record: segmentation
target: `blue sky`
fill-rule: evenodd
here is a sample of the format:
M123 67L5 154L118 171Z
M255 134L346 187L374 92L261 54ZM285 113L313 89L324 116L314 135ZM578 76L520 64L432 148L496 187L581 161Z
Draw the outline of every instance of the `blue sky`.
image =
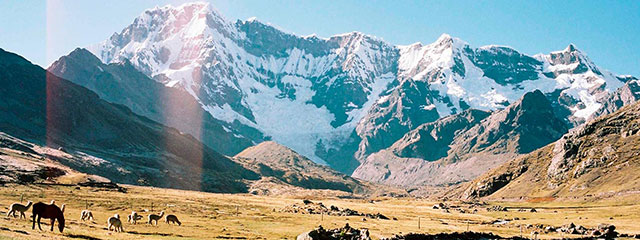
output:
M315 34L324 37L351 31L359 31L382 38L393 44L408 44L416 42L431 43L443 32L458 37L476 47L490 44L509 45L526 54L546 53L564 48L570 43L574 43L598 65L615 73L640 76L640 1L318 1L279 1L245 0L240 1L212 0L212 5L230 20L245 19L255 16L261 21L270 23L286 31L302 35ZM0 47L17 53L40 65L45 66L79 46L84 46L107 39L113 32L119 32L145 9L167 4L178 5L185 1L153 0L115 1L68 0L36 0L30 1L0 0Z

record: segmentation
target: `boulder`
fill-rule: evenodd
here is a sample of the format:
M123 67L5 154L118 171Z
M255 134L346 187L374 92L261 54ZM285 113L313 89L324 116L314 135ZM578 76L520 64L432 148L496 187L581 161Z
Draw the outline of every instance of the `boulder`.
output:
M329 230L325 229L321 226L315 229L308 232L303 233L297 236L296 240L370 240L368 229L359 229L353 228L347 223L343 228L331 229Z

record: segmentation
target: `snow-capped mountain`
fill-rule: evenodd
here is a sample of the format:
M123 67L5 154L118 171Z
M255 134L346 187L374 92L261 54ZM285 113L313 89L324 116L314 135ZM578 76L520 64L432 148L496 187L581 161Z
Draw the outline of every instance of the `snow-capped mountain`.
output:
M315 155L315 146L319 140L329 144L347 138L361 117L387 85L395 79L397 51L394 47L378 39L355 32L324 39L313 37L297 37L255 20L228 22L205 3L193 3L174 8L169 6L147 10L122 32L114 35L107 41L88 49L106 63L127 59L142 72L169 86L183 88L197 98L214 117L227 121L238 121L261 130L278 142L286 145L319 162L323 161Z
M418 43L406 46L395 46L375 37L355 32L324 38L313 36L297 36L253 19L233 22L226 19L207 3L191 3L175 7L170 5L147 10L134 20L132 24L103 42L87 48L106 64L128 59L138 70L169 87L182 88L193 96L214 117L225 122L237 122L262 131L265 135L315 161L350 173L369 153L388 147L410 130L424 123L468 109L494 110L503 108L529 92L539 89L551 99L559 115L569 123L580 123L596 111L605 97L624 84L622 80L593 64L585 54L572 45L561 51L529 56L505 46L487 46L474 48L462 40L444 34L436 42L426 45Z

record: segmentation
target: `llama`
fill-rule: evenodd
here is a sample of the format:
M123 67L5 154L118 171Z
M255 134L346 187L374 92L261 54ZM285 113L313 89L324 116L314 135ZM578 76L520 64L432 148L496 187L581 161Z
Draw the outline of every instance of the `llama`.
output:
M84 210L82 211L81 212L81 219L82 221L89 220L93 221L94 219L92 212L89 210Z
M141 215L137 214L137 212L133 211L132 212L129 216L128 214L128 222L135 224L137 224L137 221L142 219L144 217Z
M159 215L154 214L150 214L148 217L148 224L149 224L153 225L153 221L155 221L155 225L157 226L158 222L164 215L164 211L161 211Z
M16 212L20 212L20 218L26 218L25 212L32 206L32 202L28 200L27 205L23 205L19 203L14 203L10 206L10 210L7 214L7 217L11 215L12 214L15 219L16 215Z
M122 223L120 219L119 214L115 214L115 215L109 218L107 222L108 224L108 230L111 231L112 226L116 232L123 232L123 230Z
M165 221L167 224L172 223L176 224L180 226L181 226L181 222L178 220L177 216L173 215L174 214L170 214L165 217Z
M39 229L42 230L40 223L41 218L51 219L51 231L53 231L54 225L56 218L58 221L58 227L60 232L63 232L64 226L65 225L64 210L65 205L62 205L62 209L55 205L51 204L47 204L39 202L35 204L33 204L32 210L32 218L33 222L32 229L36 229L35 228L36 221ZM36 219L37 216L37 221Z

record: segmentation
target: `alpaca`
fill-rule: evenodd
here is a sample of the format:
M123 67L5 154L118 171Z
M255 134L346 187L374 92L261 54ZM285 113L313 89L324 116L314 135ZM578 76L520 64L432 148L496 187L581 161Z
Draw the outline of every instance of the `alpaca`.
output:
M64 213L63 215L65 205L62 205L62 209L52 204L46 204L41 202L37 202L39 203L33 204L32 211L32 218L33 222L32 229L36 229L35 228L36 221L40 230L42 230L40 223L41 218L51 219L51 231L53 231L54 224L56 219L58 220L58 227L60 232L64 232L63 231L65 223ZM37 221L36 219L37 216Z
M165 221L168 225L170 223L179 224L177 225L181 226L181 222L178 220L177 216L176 216L172 214L165 216Z
M25 212L32 206L32 202L28 200L27 205L23 205L19 203L14 203L10 206L10 210L7 214L7 216L10 216L12 214L15 219L16 215L16 212L20 212L20 218L26 218Z
M537 231L533 231L531 234L531 239L535 239L534 240L538 239L539 232Z
M128 222L135 224L137 224L137 221L142 219L144 217L141 215L137 214L137 212L133 211L132 212L129 216L128 214Z
M115 214L115 215L109 218L107 222L108 224L108 230L111 231L112 226L116 232L123 232L122 222L121 221L119 217L119 214Z
M164 215L164 211L161 211L159 215L154 214L150 214L148 217L148 224L154 225L153 224L152 222L155 221L155 225L157 226L158 222L158 220L162 218Z
M89 220L93 221L94 219L92 212L89 210L83 210L81 213L81 219L82 221Z

